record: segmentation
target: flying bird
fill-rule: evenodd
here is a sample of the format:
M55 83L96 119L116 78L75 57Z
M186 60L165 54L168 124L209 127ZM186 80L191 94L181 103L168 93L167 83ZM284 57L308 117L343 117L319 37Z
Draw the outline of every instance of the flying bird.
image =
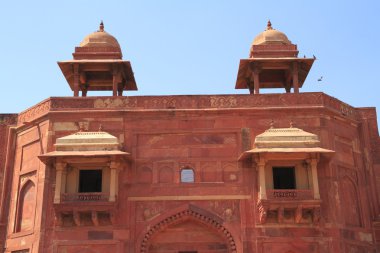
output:
M318 82L322 81L323 77L322 75L318 80Z

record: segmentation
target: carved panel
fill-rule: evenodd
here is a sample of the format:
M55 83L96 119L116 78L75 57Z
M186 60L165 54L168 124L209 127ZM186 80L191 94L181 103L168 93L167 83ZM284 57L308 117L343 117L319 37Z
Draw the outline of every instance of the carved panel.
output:
M159 183L173 183L174 181L173 169L169 167L161 167L159 170Z
M57 245L57 251L53 251L59 253L93 253L112 252L118 252L118 248L116 244L114 242L110 243L99 243L88 241L84 241L82 245L75 244L69 245Z
M240 173L236 162L224 162L222 163L223 175L223 181L226 182L235 182L239 180Z
M29 122L37 118L42 116L47 113L50 109L51 103L50 99L43 101L40 103L30 108L25 111L21 112L18 117L18 123L21 124L27 122Z
M94 107L94 103L93 99L73 98L65 99L67 98L53 98L51 101L51 108L52 110L59 109L78 109L83 108L87 109L88 108L97 108L95 107Z
M260 243L262 248L262 253L297 253L302 252L313 253L326 252L320 250L320 245L316 242L303 242L297 241L296 243L293 241L277 241L267 240L267 241Z
M40 155L41 149L39 140L30 144L26 145L22 147L22 149L21 170L36 170L39 168L40 160L38 159L38 155Z
M357 112L354 108L347 104L342 102L336 98L325 95L323 97L323 104L327 107L334 110L335 111L341 113L341 114L350 118L356 118L357 116Z
M221 169L217 167L218 163L216 162L202 162L200 163L201 169L201 178L202 182L216 182L221 181L220 175Z
M351 180L357 185L359 183L358 176L358 172L355 170L347 168L340 166L338 166L338 171L339 179L341 180L346 177L347 177Z
M362 225L361 222L360 202L358 196L357 185L353 180L352 182L351 176L346 176L341 178L339 184L340 187L339 196L341 202L342 210L344 210L343 214L345 219L345 223L349 226L359 227Z
M222 201L209 201L209 209L216 213L226 221L230 222L239 220L240 218L239 201L237 200L226 200Z
M354 156L353 149L353 141L346 138L337 136L335 138L335 146L334 150L336 151L334 158L348 165L355 166Z
M152 183L153 179L153 175L152 168L148 167L147 165L143 165L143 166L138 167L136 172L137 176L137 181L138 183L147 184Z
M164 205L160 202L157 202L152 201L148 202L139 202L137 205L137 221L148 221L161 214L164 209Z
M137 98L135 97L124 97L120 98L97 98L93 103L94 108L104 109L123 108L135 108L137 105Z

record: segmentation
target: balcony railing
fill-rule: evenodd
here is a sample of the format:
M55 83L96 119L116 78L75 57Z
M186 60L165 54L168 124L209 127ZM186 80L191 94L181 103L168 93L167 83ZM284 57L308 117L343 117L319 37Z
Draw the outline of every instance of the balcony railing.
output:
M271 200L308 200L313 199L313 195L312 190L306 189L269 189L271 190L267 190L267 198Z
M64 193L62 194L61 195L61 201L64 202L93 202L108 201L109 197L109 194L101 193Z

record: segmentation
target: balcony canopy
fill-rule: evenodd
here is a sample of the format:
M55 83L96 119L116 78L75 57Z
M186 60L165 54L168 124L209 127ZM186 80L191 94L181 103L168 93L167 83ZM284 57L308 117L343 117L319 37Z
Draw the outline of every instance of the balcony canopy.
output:
M267 153L275 154L276 153L285 153L300 154L315 153L322 154L326 156L332 155L334 151L320 147L320 142L318 136L314 134L310 133L298 128L293 127L287 128L275 128L271 127L263 133L258 135L255 139L254 148L245 152L240 155L239 160L243 160L256 155Z
M51 159L60 157L63 158L73 157L77 158L94 157L126 157L130 155L129 153L120 150L120 145L118 139L107 132L100 131L98 132L79 132L63 137L57 139L55 145L56 150L39 156L40 160L45 163Z

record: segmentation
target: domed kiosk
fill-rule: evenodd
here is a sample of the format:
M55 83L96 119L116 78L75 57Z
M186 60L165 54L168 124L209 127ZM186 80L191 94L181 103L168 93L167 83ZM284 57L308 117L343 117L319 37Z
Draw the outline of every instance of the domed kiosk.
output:
M293 87L294 93L298 93L304 82L310 70L315 58L298 58L298 52L297 45L293 44L284 33L273 28L269 20L266 30L256 36L250 48L250 54L248 59L241 59L235 89L249 89L251 94L259 94L259 88L284 88L288 94Z
M282 32L272 28L271 22L269 21L268 20L267 28L265 31L257 35L254 40L252 44L253 45L261 45L266 44L264 45L272 44L276 44L289 45L292 43L291 42L286 35Z
M100 91L113 90L113 96L121 96L124 90L137 90L137 87L130 62L122 60L122 52L117 39L105 31L103 22L101 22L99 30L88 35L82 41L73 54L73 60L57 62L71 88L74 92L74 96L79 96L79 91L81 91L83 96L87 96L87 91Z

